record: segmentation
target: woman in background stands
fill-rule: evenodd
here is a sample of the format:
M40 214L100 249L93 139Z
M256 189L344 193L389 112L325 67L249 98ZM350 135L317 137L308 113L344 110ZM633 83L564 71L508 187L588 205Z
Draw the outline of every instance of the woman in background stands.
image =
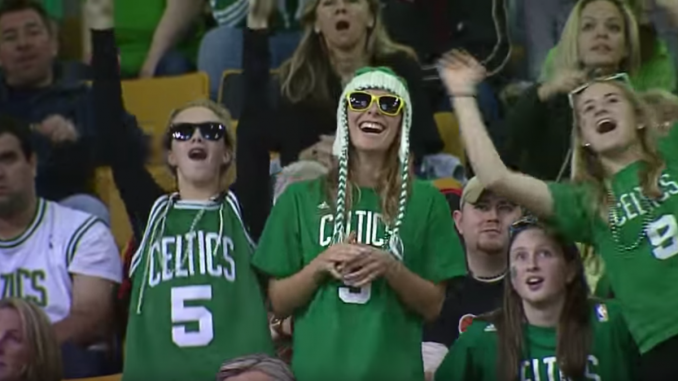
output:
M547 63L548 69L545 81L534 86L526 91L507 116L506 125L508 136L499 148L503 158L508 165L532 176L547 180L568 179L570 174L571 138L573 120L567 94L591 78L622 72L628 73L635 88L643 91L658 87L673 92L675 85L675 72L673 64L664 44L654 38L641 40L637 21L633 13L623 0L580 0L571 12L552 61Z

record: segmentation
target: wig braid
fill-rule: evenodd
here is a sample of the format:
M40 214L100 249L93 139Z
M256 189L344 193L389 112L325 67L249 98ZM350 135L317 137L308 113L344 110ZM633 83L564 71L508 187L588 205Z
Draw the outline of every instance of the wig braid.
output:
M388 68L372 68L368 67L358 71L355 76L347 85L342 95L337 112L338 126L333 150L335 155L339 157L339 168L336 205L336 214L334 222L334 228L333 243L341 243L345 238L345 220L346 214L349 161L348 155L349 151L348 105L347 96L354 91L373 89L380 89L398 95L404 102L404 113L401 125L399 150L398 155L400 163L401 187L398 203L398 211L392 226L387 226L383 249L390 251L398 260L403 260L404 254L404 245L400 235L400 231L404 216L408 197L409 173L409 134L412 122L412 107L408 91L404 81Z
M334 222L333 244L342 243L345 239L345 228L344 223L346 215L346 208L348 176L348 143L347 141L339 158L339 168L336 207L336 212ZM348 141L348 134L343 138Z

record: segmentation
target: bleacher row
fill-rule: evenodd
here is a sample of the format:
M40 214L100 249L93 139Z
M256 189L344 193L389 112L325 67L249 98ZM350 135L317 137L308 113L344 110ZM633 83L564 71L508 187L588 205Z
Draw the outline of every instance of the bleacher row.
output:
M122 84L124 103L127 111L136 117L141 128L152 137L153 150L151 160L146 167L160 185L169 192L175 190L175 180L168 170L164 160L161 143L171 111L192 100L209 97L209 82L206 73L198 72L181 76L145 79L125 80ZM123 248L133 235L128 217L109 168L100 168L96 175L96 192L109 209L111 216L111 228L119 247ZM456 156L463 161L465 157L459 134L459 127L452 112L441 112L434 115L440 135L444 143L444 152ZM225 71L221 83L220 98L224 97L224 86L240 75L240 71ZM440 188L456 188L460 185L451 179L436 180L436 185ZM237 120L233 120L233 129L237 128ZM223 99L218 100L223 103Z

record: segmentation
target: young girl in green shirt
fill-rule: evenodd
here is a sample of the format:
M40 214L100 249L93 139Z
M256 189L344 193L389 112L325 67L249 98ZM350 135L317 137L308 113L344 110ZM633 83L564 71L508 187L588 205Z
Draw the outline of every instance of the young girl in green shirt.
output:
M512 228L508 258L510 277L505 278L503 305L499 310L478 318L453 346L436 374L435 381L461 381L566 380L610 380L621 381L634 380L637 350L618 306L611 303L597 303L590 299L580 255L576 247L537 223L534 219L527 218L516 222Z

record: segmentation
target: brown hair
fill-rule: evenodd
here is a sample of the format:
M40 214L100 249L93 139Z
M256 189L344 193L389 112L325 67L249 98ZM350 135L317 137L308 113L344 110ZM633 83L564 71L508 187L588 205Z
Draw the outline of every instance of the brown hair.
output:
M516 236L527 230L534 229L542 229L560 248L568 266L574 266L576 270L575 277L566 287L565 294L565 303L563 307L557 328L557 336L556 355L558 367L565 376L572 379L578 379L584 377L588 356L592 341L591 308L592 304L589 298L589 292L585 276L581 257L576 247L552 231L540 225L535 225L526 228L512 235L509 247L509 253ZM501 381L516 381L520 372L520 365L525 356L524 335L525 318L522 305L522 300L512 285L510 277L505 277L502 307L480 318L495 325L498 337L497 379Z
M578 38L581 27L581 14L585 7L591 3L597 1L606 1L614 5L618 8L624 19L625 38L628 56L620 63L618 71L626 72L632 75L635 74L641 65L641 49L638 25L633 12L625 2L621 0L579 0L571 12L558 43L555 57L550 64L551 67L545 69L543 77L547 77L559 72L567 70L581 70L581 61L579 53Z
M48 318L40 308L31 302L17 298L7 298L0 300L0 309L10 309L16 311L20 318L24 339L29 347L30 357L30 361L25 369L23 381L60 381L62 376L60 348L54 331Z
M302 14L301 21L304 31L300 42L292 57L283 63L280 68L281 88L282 94L292 102L299 102L310 97L333 106L336 100L331 97L328 80L332 75L333 71L328 55L326 46L323 37L314 31L314 27L316 20L316 9L321 0L307 0ZM374 27L368 32L367 43L365 49L371 65L374 60L381 60L390 55L400 52L404 53L416 60L416 55L411 48L393 42L389 36L381 20L380 12L381 4L379 0L359 0L368 2L370 11L375 19Z
M173 140L170 132L170 128L177 115L186 110L192 108L204 108L210 110L217 116L219 121L226 127L226 134L224 137L224 142L226 146L230 151L233 158L235 157L236 142L233 130L233 124L231 116L228 110L221 105L209 99L198 99L189 102L172 111L169 117L166 130L162 142L163 148L167 151L171 150ZM222 176L225 172L226 183L230 184L234 182L236 177L234 159L233 159L229 165L222 168ZM176 168L167 164L173 175L176 176Z
M657 148L657 137L668 128L678 115L678 101L676 97L659 90L655 90L642 94L632 91L628 86L616 81L598 81L592 83L605 83L616 87L621 90L623 95L632 105L635 111L638 124L645 128L636 129L642 155L640 160L642 164L639 174L639 180L642 191L645 196L651 198L659 198L662 194L658 181L666 165ZM596 153L582 146L578 114L575 106L574 113L573 143L572 177L575 182L593 184L594 196L593 203L596 209L605 216L614 201L609 199L605 182L608 178Z
M28 10L31 10L37 13L42 21L47 31L51 35L53 35L55 31L54 24L47 13L43 5L39 2L31 0L4 0L0 6L0 18L6 14Z

